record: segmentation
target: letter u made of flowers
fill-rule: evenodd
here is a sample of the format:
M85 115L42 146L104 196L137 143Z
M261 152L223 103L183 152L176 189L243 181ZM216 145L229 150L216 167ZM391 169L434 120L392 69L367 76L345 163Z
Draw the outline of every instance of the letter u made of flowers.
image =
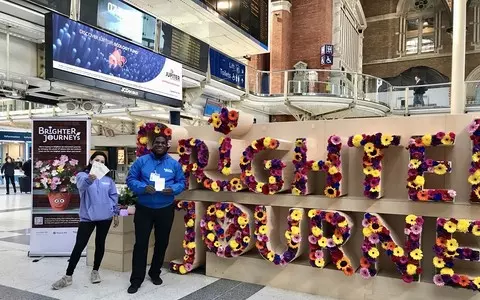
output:
M367 279L376 276L379 270L378 258L380 253L376 246L380 244L387 254L395 264L403 279L406 283L417 282L420 280L420 274L422 273L421 262L423 255L421 248L421 237L423 229L424 220L422 216L409 215L406 217L405 236L406 240L405 244L405 248L402 248L397 238L392 233L387 223L377 214L366 213L362 222L364 239L362 246L363 257L360 262L360 273L363 278Z
M312 189L312 184L308 179L309 172L314 171L316 172L321 171L327 173L324 191L325 195L330 198L335 198L346 194L346 189L342 188L345 186L343 176L347 173L345 169L345 164L342 164L342 157L349 153L342 148L342 140L339 136L333 135L329 137L327 144L327 157L325 161L320 160L318 161L307 159L307 143L312 139L302 138L297 138L295 144L293 161L294 169L294 178L292 184L292 195L308 195Z
M472 159L471 166L469 170L469 174L468 181L471 186L470 201L473 203L480 203L480 119L474 119L469 125L467 129L470 135L472 146Z
M433 279L434 283L438 286L450 286L480 291L480 277L471 277L467 275L454 273L454 259L476 262L480 261L480 250L467 247L460 247L458 241L452 236L456 233L470 233L477 237L480 237L480 220L475 221L462 219L453 219L437 218L437 226L436 232L437 236L435 245L433 248L435 255L433 259L433 263L436 269L436 274Z
M198 217L205 214L205 204L201 202L189 201L176 201L175 207L177 211L185 211L184 219L185 227L185 232L183 242L183 246L185 253L183 259L171 261L170 266L171 271L181 274L187 274L205 262L205 249L200 228L201 218Z
M274 150L282 150L282 152L287 152L291 145L291 142L287 141L283 141L269 137L265 137L254 141L245 150L240 160L240 166L242 171L241 178L243 182L248 188L251 191L257 193L262 193L266 195L272 195L282 191L286 188L284 185L286 164L280 159L264 160L264 168L269 171L268 182L264 182L258 181L255 175L255 167L253 161L256 155L261 151Z
M363 148L364 152L362 163L363 165L363 173L365 174L364 187L364 194L367 198L374 199L380 199L383 194L383 183L381 179L383 170L382 161L384 157L383 150L392 146L399 146L400 142L400 136L378 133L373 135L359 134L350 137L348 141L349 147Z
M306 227L303 208L293 208L289 209L287 219L287 228L284 235L287 242L286 250L278 250L286 247L281 246L278 240L279 235L276 223L278 216L275 216L275 211L279 209L268 206L257 206L255 209L255 234L257 239L256 246L260 254L266 259L272 262L276 265L284 266L295 259L303 253L302 245L305 245L302 242L302 228Z
M353 275L358 266L353 264L351 257L343 247L350 237L353 226L353 220L346 214L341 212L315 209L311 209L308 213L310 232L308 239L310 248L309 255L310 264L314 267L320 268L324 268L326 263L325 254L328 249L333 264L347 276ZM324 225L333 226L333 235L329 236L325 233L327 231Z
M208 250L220 257L230 258L239 256L253 248L254 244L252 240L254 232L254 228L253 215L250 209L240 204L225 202L219 202L209 206L201 221L200 225L205 244Z
M409 142L408 149L410 154L410 158L407 182L407 186L409 199L414 201L437 202L455 202L456 192L451 189L424 189L425 181L424 173L434 173L438 175L444 175L451 172L453 164L449 161L437 161L430 159L426 159L426 147L448 146L451 147L455 142L455 133L451 132L447 133L443 132L439 132L436 134L426 134L422 136L412 136Z

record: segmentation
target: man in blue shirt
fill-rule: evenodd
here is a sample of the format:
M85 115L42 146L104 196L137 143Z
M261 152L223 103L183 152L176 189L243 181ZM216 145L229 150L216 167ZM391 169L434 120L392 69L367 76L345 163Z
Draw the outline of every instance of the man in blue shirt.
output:
M145 279L149 241L152 228L155 227L155 244L153 257L148 274L155 285L161 285L163 281L160 277L161 269L168 244L170 232L174 218L174 197L182 192L185 188L185 179L181 164L167 154L170 144L170 139L162 135L155 138L152 145L151 153L138 158L131 167L126 181L128 186L138 197L134 219L135 229L135 243L133 252L132 271L130 279L131 285L128 289L128 293L135 294Z

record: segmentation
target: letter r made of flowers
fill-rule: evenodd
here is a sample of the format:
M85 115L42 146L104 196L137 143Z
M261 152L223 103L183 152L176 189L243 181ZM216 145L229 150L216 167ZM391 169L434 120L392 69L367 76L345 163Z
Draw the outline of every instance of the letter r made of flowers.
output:
M383 190L382 189L382 183L381 178L383 169L382 162L384 155L382 150L391 146L399 146L400 142L400 136L378 133L373 135L359 134L350 137L348 141L349 147L363 148L364 152L362 163L363 167L363 173L365 174L364 187L364 195L371 199L378 199L382 197Z
M170 262L170 271L181 274L187 274L205 262L205 247L202 238L200 226L200 218L205 214L205 204L201 202L189 201L175 201L175 207L177 211L185 211L184 219L185 231L183 242L183 247L185 251L184 257L180 260L175 260Z
M410 140L407 149L409 150L410 158L407 182L407 187L410 200L416 201L435 202L454 202L456 193L453 189L425 189L425 173L432 173L442 176L452 171L452 165L450 161L438 161L426 158L426 148L441 146L452 147L455 142L455 133L451 132L447 133L443 132L439 132L435 134L426 134L422 136L412 136Z
M344 194L342 187L343 166L341 158L342 146L341 137L334 135L329 137L327 144L327 159L324 161L307 160L307 138L296 138L293 161L294 167L294 178L292 184L292 195L305 195L309 193L309 188L308 175L310 171L322 171L326 173L326 184L324 190L325 195L330 198L335 198Z
M395 264L403 279L406 283L417 282L420 280L420 274L422 273L421 262L423 255L421 248L421 238L424 221L423 217L409 214L406 218L406 225L404 230L405 236L405 248L400 247L400 243L391 230L387 223L378 214L366 213L362 222L364 240L362 244L362 248L363 256L360 262L360 275L366 279L376 276L379 270L379 258L380 253L377 247L378 243Z
M459 246L458 242L453 235L458 233L465 234L472 234L478 238L480 235L480 220L453 219L437 218L436 231L437 236L435 245L433 246L434 254L433 262L436 271L433 280L437 286L450 286L460 288L470 289L476 291L480 291L480 276L473 277L465 274L459 274L454 271L454 259L475 262L480 262L480 253L479 249Z

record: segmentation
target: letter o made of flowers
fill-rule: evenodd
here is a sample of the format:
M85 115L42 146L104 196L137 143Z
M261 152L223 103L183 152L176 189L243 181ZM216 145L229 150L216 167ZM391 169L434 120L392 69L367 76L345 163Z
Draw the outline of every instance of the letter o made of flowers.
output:
M254 224L253 223L253 216L251 210L244 206L239 204L226 202L219 202L209 206L202 220L200 225L204 241L206 246L209 251L215 253L217 256L226 258L237 257L251 249L255 245L252 241Z
M271 236L272 231L274 231L275 221L272 207L260 206L255 207L255 234L257 239L256 246L259 252L263 257L276 265L284 266L298 257L301 253L301 240L302 242L301 226L304 216L304 210L301 208L293 208L289 209L289 214L287 218L287 229L285 232L285 236L287 243L287 249L281 253L274 250L275 248L279 248L279 245L272 245Z
M312 209L308 212L308 216L310 224L310 234L308 238L310 247L309 256L310 263L313 267L324 268L326 262L324 256L326 250L328 250L331 256L332 261L339 270L343 271L345 275L349 276L354 274L355 270L350 259L345 253L342 247L347 241L350 238L353 225L353 221L346 214L335 211L325 211L314 209ZM323 221L333 226L334 226L334 233L331 237L327 236L324 232Z
M204 251L204 246L201 240L201 232L198 230L200 223L197 216L201 216L204 212L204 203L189 201L176 201L175 207L177 211L185 210L185 214L184 216L185 232L183 242L183 247L185 250L185 255L181 261L177 261L177 260L170 262L170 270L183 275L188 273L203 263L204 257L199 257Z

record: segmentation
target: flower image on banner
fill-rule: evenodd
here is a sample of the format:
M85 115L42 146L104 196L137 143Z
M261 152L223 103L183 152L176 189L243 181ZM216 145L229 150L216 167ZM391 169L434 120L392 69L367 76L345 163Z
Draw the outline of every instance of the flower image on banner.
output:
M348 141L349 147L363 148L364 152L363 161L363 172L365 176L364 185L364 195L371 199L378 199L382 197L382 184L381 180L383 168L382 163L384 155L382 150L391 146L398 146L400 143L400 136L381 133L377 133L373 135L359 134L350 137Z
M220 113L213 113L207 122L212 125L215 131L219 132L227 136L231 131L237 127L240 113L236 110L225 107L221 109Z
M137 133L137 141L136 156L139 157L150 153L149 147L153 141L155 137L164 136L167 140L171 140L172 135L172 131L169 127L164 124L160 123L144 123L141 124Z
M438 132L436 135L426 134L422 136L413 136L410 140L407 148L410 154L410 159L407 183L408 194L410 200L417 201L442 202L452 202L455 200L456 192L451 189L424 189L425 181L424 173L434 173L438 175L444 175L452 171L451 162L447 161L437 161L430 159L426 159L426 147L447 146L453 146L455 142L455 133Z
M276 217L273 211L272 207L260 206L255 207L255 234L257 239L256 246L259 252L263 257L276 265L284 266L295 259L301 254L302 236L301 230L304 217L304 210L301 208L290 208L287 219L287 228L284 234L287 242L287 246L285 251L279 253L274 249L285 248L278 245L272 244L272 233L275 234L274 221Z
M334 211L326 211L315 209L311 209L308 213L310 232L308 239L310 248L309 255L310 264L314 267L320 268L324 268L326 264L325 256L325 252L327 249L332 259L332 263L347 276L353 275L355 271L350 258L341 247L347 242L351 235L351 231L353 226L353 221L345 213ZM334 235L328 236L322 222L325 222L334 227L333 234Z
M470 135L472 146L472 151L471 166L469 170L469 174L468 181L471 186L470 201L474 203L480 203L480 119L474 119L469 125L467 129Z
M311 171L322 171L327 174L326 181L326 185L324 192L327 197L334 198L339 197L342 193L341 185L342 179L342 172L341 151L342 147L341 138L335 135L329 137L327 147L327 157L326 161L318 160L320 161L307 160L307 138L297 138L295 144L293 163L295 168L294 179L292 183L292 194L297 195L307 195L308 179L308 173Z
M182 245L185 251L183 259L179 261L175 260L170 263L170 271L181 274L187 274L199 266L205 261L204 252L204 244L201 237L200 222L200 217L205 213L204 203L191 201L175 201L175 207L177 211L185 211L184 219L185 231L184 237Z
M204 216L201 221L200 225L204 241L206 246L209 251L214 253L218 256L227 258L236 257L250 250L254 245L254 241L251 240L253 236L253 217L250 209L242 205L226 202L219 202L208 207Z
M452 236L457 233L468 234L472 234L477 237L480 237L480 220L475 221L462 219L453 219L437 218L436 230L437 236L435 244L433 248L435 255L433 259L433 263L436 269L436 274L433 281L438 286L449 286L474 290L479 292L480 288L480 277L471 277L465 274L457 274L454 270L454 259L475 262L480 261L480 252L478 248L460 247L458 241Z
M266 160L264 163L265 169L268 170L270 175L267 182L258 182L253 172L253 165L252 167L253 160L256 154L264 150L274 150L278 148L281 143L277 140L269 137L265 137L254 141L246 148L240 161L240 166L242 170L242 174L241 177L243 182L249 189L251 191L268 195L274 194L280 191L284 185L283 174L283 169L287 166L279 159Z
M423 255L421 248L421 237L423 229L424 220L422 216L409 215L406 217L405 234L406 239L404 248L400 247L400 242L394 238L386 222L377 214L366 213L362 222L364 239L362 246L363 256L360 263L361 266L360 271L361 276L366 279L376 276L379 270L378 265L378 258L380 253L376 246L380 244L387 254L395 264L403 279L407 283L416 282L420 280L420 274L422 273L421 262Z

